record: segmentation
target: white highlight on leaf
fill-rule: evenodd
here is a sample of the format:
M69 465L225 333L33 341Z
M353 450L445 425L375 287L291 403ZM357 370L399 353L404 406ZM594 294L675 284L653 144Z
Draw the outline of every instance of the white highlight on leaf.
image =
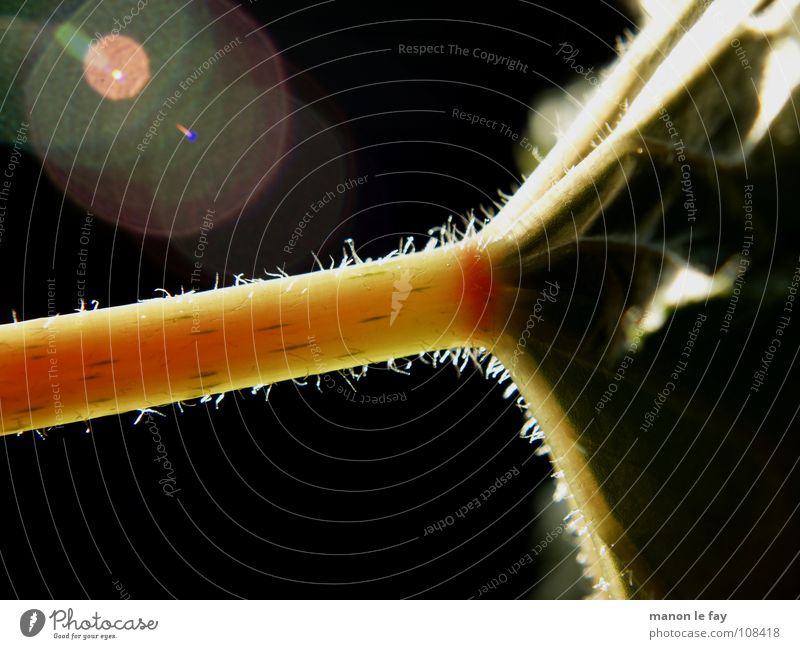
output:
M758 114L747 135L745 145L752 150L765 136L770 126L787 103L791 100L793 91L800 85L800 43L794 38L783 38L775 44L769 53L767 62L759 89L759 97L760 105Z
M608 582L602 577L600 577L598 582L592 588L596 590L600 590L604 592L608 592L609 588Z

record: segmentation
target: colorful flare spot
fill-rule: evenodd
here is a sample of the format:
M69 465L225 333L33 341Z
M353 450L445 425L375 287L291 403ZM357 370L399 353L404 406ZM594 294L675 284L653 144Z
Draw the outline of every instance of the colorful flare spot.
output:
M87 83L102 97L115 101L127 100L138 96L150 79L150 65L149 58L143 48L135 39L122 35L111 35L92 42L86 53L84 60L84 72Z
M31 125L31 145L41 156L50 178L72 199L119 228L158 236L195 238L201 223L198 218L211 204L218 205L214 225L221 227L227 219L242 221L245 208L254 205L252 215L262 214L255 204L279 175L279 164L286 149L288 102L282 64L266 33L239 5L227 0L206 0L187 4L185 0L163 0L148 3L137 15L119 25L114 21L130 12L130 0L70 1L73 10L42 46L26 71L23 93ZM201 124L205 137L185 125Z
M191 141L195 141L197 138L197 133L187 128L180 124L177 125L178 130L184 135L187 140Z

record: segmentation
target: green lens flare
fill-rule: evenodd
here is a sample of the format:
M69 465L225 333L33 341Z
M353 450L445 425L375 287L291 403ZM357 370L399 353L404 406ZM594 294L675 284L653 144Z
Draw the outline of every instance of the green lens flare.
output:
M61 45L64 51L79 61L83 61L89 52L92 44L92 38L77 28L71 22L65 22L58 27L55 32L56 41Z
M263 193L275 174L262 175L284 153L288 111L282 66L269 39L237 4L223 0L189 4L182 1L111 0L85 3L55 28L25 78L24 95L31 121L31 140L52 179L72 198L96 214L130 230L172 236L198 230L208 209L215 209L218 221L239 213L245 199Z

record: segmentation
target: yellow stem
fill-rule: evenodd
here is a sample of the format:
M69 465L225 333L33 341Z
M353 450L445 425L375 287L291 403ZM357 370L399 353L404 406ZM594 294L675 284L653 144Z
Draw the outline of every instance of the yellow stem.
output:
M359 265L192 294L149 300L134 304L0 326L0 434L7 434L48 427L240 389L457 346L489 344L488 312L492 309L491 264L474 243L464 243Z

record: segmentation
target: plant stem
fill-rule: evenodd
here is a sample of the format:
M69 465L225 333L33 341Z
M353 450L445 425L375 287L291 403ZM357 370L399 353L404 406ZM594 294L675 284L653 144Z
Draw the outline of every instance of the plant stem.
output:
M7 434L48 427L255 386L333 371L456 346L489 344L491 325L487 315L492 307L491 265L473 242L358 265L198 293L155 299L134 304L0 326L0 433Z

